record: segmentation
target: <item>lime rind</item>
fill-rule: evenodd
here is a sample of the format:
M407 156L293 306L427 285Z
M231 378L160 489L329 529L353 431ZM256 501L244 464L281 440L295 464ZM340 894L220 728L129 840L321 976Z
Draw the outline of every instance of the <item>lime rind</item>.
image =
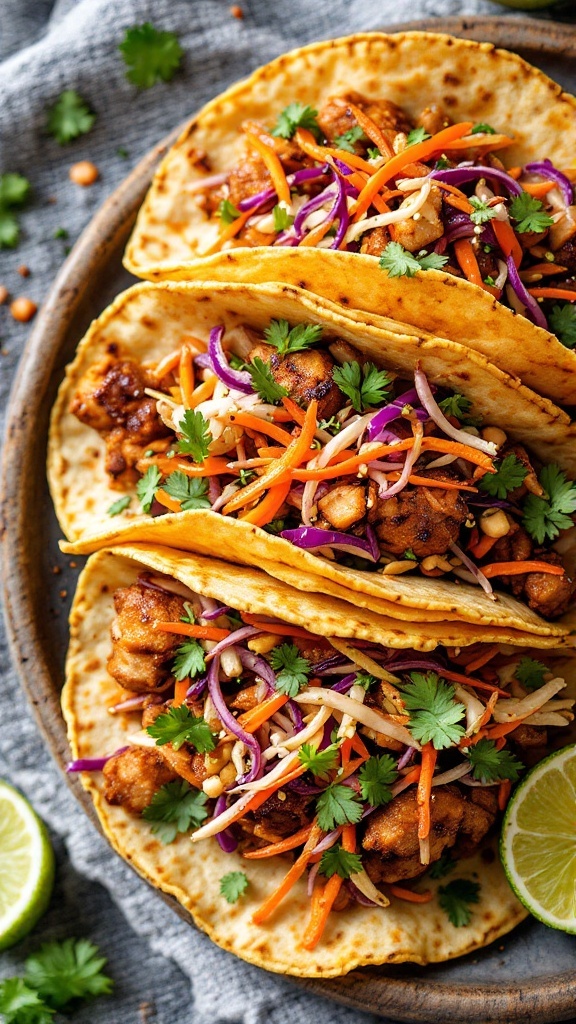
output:
M22 795L6 783L0 780L0 951L5 950L19 941L30 931L47 908L53 888L55 865L53 852L45 826Z
M505 813L500 843L500 856L509 882L516 896L537 919L548 926L576 935L576 743L550 755L529 772L516 790Z

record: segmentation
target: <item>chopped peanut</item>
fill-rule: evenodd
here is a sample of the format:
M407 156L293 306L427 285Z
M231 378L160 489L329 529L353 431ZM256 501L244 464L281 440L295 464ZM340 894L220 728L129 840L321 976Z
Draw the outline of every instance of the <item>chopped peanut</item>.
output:
M488 509L482 513L479 522L480 530L486 535L492 538L500 538L505 536L509 533L510 525L507 517L504 511L500 509Z
M506 444L507 436L505 432L499 428L490 426L482 429L482 437L487 441L494 443L499 448Z
M70 167L69 173L69 177L72 182L83 187L88 187L95 183L99 177L99 171L97 167L89 161L80 161Z

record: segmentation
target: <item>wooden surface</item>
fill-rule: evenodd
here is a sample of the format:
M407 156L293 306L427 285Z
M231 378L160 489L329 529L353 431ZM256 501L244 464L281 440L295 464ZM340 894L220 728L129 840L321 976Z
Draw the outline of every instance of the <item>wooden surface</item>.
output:
M121 267L121 254L139 206L163 149L162 145L145 158L99 212L72 251L59 274L32 333L21 362L9 408L3 467L3 574L6 611L12 656L41 730L54 757L62 767L69 756L59 701L67 639L67 614L82 559L71 561L57 550L59 531L52 511L44 471L48 415L65 366L91 319L133 280ZM409 965L364 969L337 980L299 982L314 992L364 1010L403 1021L448 1022L524 1022L528 1024L546 1024L576 1017L576 947L573 939L531 921L519 927L507 938L475 955L425 969ZM576 30L569 26L531 19L443 18L393 28L426 28L488 41L515 50L572 91L576 91ZM92 805L76 779L66 778L91 819L96 822ZM171 898L159 895L188 919ZM177 135L173 132L164 145Z

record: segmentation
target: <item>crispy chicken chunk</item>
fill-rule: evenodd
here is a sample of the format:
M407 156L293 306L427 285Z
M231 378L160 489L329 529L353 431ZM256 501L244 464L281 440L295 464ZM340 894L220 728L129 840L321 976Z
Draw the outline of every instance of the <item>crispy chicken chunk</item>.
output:
M295 832L309 824L312 818L310 798L299 794L289 789L283 789L273 794L258 808L253 813L257 823L254 830L254 834L261 838L274 842Z
M568 608L576 589L576 580L572 579L566 572L562 576L543 573L531 572L524 577L524 594L529 606L545 618L550 619L555 619L562 615ZM538 560L554 565L562 566L562 560L558 554L552 552L543 556L539 556Z
M395 497L378 499L375 526L376 533L384 548L394 554L401 554L410 547L418 558L436 554L442 555L448 550L450 543L457 540L460 528L467 518L468 510L466 503L459 491L436 488L414 487L408 486ZM431 470L427 475L442 480L451 479L445 470Z
M333 488L323 497L318 502L318 508L324 518L330 526L339 531L344 531L363 518L367 511L367 492L362 484L342 484Z
M252 151L245 156L242 162L232 169L229 176L229 200L235 207L241 201L257 194L271 187L272 183L270 175L264 163L260 157L255 155Z
M438 104L433 104L425 108L419 116L417 121L418 125L422 126L429 135L436 134L453 123L444 110Z
M155 750L138 747L132 747L107 761L103 769L105 784L105 798L109 803L122 806L131 813L139 814L150 804L155 793L165 784L178 778L175 773Z
M307 405L314 399L318 400L318 419L330 418L345 404L345 397L332 379L332 373L335 363L329 353L315 349L289 353L281 358L274 346L261 342L253 348L249 355L251 361L257 357L269 364L274 380L280 385L286 388L293 399Z
M138 582L128 587L117 590L113 598L117 614L111 628L113 651L107 666L111 675L126 689L138 692L148 692L160 689L168 680L170 673L170 663L176 649L181 643L181 637L154 629L154 623L179 620L184 612L184 599L174 594L146 587Z
M203 781L208 777L205 760L205 755L195 750L185 742L179 750L174 750L172 744L168 743L157 747L158 756L163 759L168 768L178 776L184 779L196 788L201 789ZM150 705L144 709L142 720L142 728L147 729L161 714L165 714L169 709L171 702L166 704ZM197 718L203 714L203 703L187 703L189 709Z
M439 188L432 186L427 200L418 212L419 216L409 217L393 226L393 238L410 252L416 252L429 245L441 237L445 231L440 215L442 204L442 196ZM400 205L400 210L413 202L413 197L407 197Z
M384 99L369 99L358 92L350 91L342 96L329 98L319 111L317 121L326 137L331 143L351 129L357 127L358 122L347 106L347 102L351 102L365 113L384 133L391 142L398 132L409 133L413 125L403 110L392 102ZM362 152L367 143L355 142L356 152Z

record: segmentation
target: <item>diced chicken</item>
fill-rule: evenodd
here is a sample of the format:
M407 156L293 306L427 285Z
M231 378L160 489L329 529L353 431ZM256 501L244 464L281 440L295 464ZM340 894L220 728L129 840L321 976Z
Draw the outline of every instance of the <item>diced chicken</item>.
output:
M376 256L380 256L386 247L390 240L388 229L385 227L376 227L362 236L361 245L361 253Z
M365 113L384 133L390 142L398 132L408 133L414 125L401 108L392 102L382 99L370 99L357 92L350 91L342 96L329 98L319 111L317 120L327 139L332 143L339 137L359 124L347 105L349 101ZM362 152L368 144L356 142L355 146L356 152Z
M562 576L543 573L531 572L524 577L524 594L530 607L545 618L550 619L555 619L562 615L568 608L576 590L576 581L565 572ZM553 552L543 556L539 556L538 560L554 565L562 566L562 558Z
M196 788L201 789L204 781L208 776L205 760L205 755L195 750L185 742L179 750L174 750L171 744L167 743L157 747L158 755L175 775L186 780ZM142 718L142 728L146 729L155 722L159 715L164 714L169 710L170 702L166 704L149 706L144 710ZM203 707L201 703L187 703L189 709L197 718L203 714Z
M549 231L548 240L550 248L553 252L561 250L562 247L576 236L576 205L572 205L566 208L561 218L552 225Z
M111 631L113 651L108 661L108 672L126 689L138 692L149 692L161 688L168 680L170 673L170 662L183 639L177 635L154 629L155 623L179 621L184 612L184 599L172 593L147 587L137 583L129 587L117 590L113 598L117 615L112 624Z
M510 526L509 533L498 540L487 556L487 561L491 563L529 560L532 556L533 547L531 539L523 527L519 526L511 517L507 516ZM499 576L500 583L509 587L514 595L518 597L522 594L526 577L521 574L513 576Z
M432 135L436 134L453 123L445 111L438 104L433 104L425 108L419 116L417 120L418 125L423 126L427 134Z
M438 488L413 487L409 485L395 497L378 499L375 529L382 546L393 554L401 554L410 547L418 559L435 554L445 554L451 542L457 541L460 528L467 518L468 510L466 503L458 490L445 490ZM442 480L452 479L447 471L433 470L426 475Z
M283 789L273 794L258 808L253 811L257 824L254 829L254 834L260 838L267 839L272 842L296 832L312 822L311 799L288 789Z
M251 710L258 705L259 701L258 694L259 685L255 684L238 691L230 702L230 707L243 711L247 711Z
M538 481L537 475L531 462L527 451L522 445L518 444L506 443L499 452L499 458L503 459L512 454L525 468L527 472L523 482L520 486L509 492L507 496L510 501L519 501L525 496L528 491L539 496L544 492Z
M274 346L262 342L253 348L249 355L250 361L257 357L269 364L274 380L280 385L286 388L293 399L306 405L316 398L318 402L318 419L330 418L345 404L345 397L333 380L332 376L334 361L328 352L314 349L289 353L281 358Z
M155 750L135 746L115 756L106 762L103 769L105 784L105 798L110 804L120 805L133 814L140 814L151 802L158 789L177 778L175 773Z
M347 341L342 339L338 339L330 343L329 347L329 351L335 361L340 364L348 362L358 362L361 366L370 361L370 357L366 355Z
M441 237L445 231L440 215L442 204L442 196L439 188L432 186L426 202L414 216L393 225L392 232L394 239L406 249L411 252L416 252L429 245ZM408 197L400 205L400 209L413 202L412 197Z
M555 262L559 265L567 268L569 274L576 274L576 238L571 236L555 253Z
M229 176L229 200L235 207L241 201L272 187L272 179L262 159L251 150L237 166L232 169Z
M318 502L318 507L322 515L329 525L339 531L344 531L360 520L366 515L367 507L367 496L366 491L362 484L342 484L333 488L322 498Z

